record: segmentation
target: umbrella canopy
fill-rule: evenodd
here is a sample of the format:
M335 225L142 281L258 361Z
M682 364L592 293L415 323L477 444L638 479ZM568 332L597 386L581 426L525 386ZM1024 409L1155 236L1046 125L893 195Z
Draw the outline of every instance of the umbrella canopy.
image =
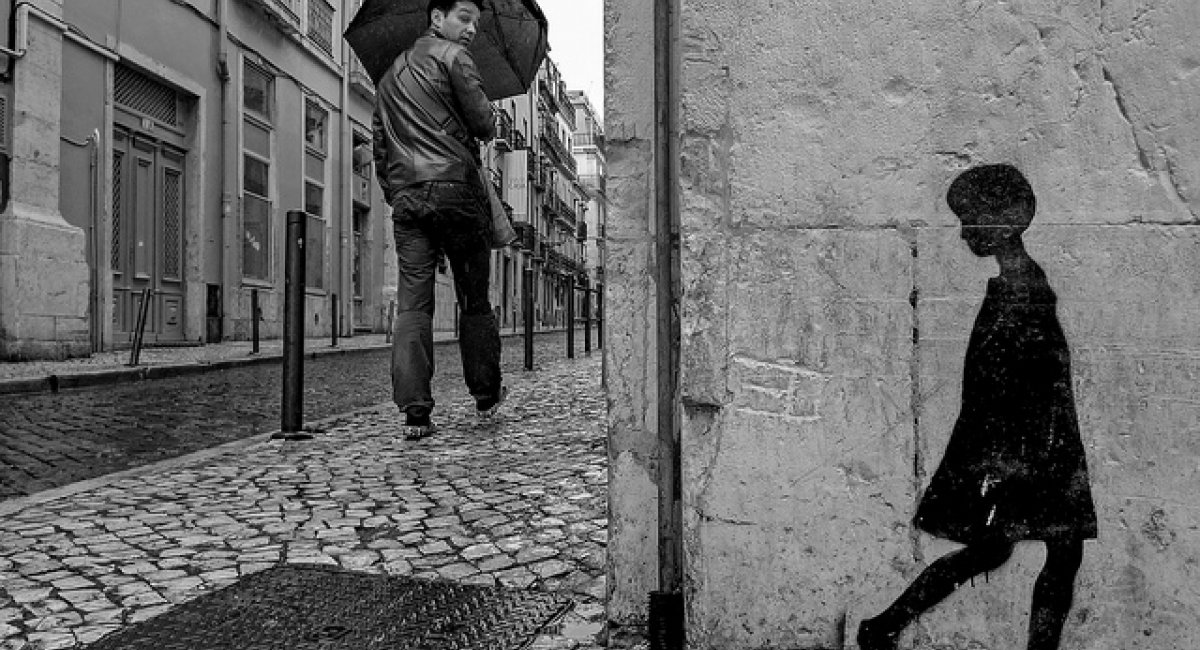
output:
M483 88L489 99L495 100L527 92L548 49L546 18L535 0L482 0L483 8L478 30L470 49L483 82ZM427 0L365 0L344 35L376 85L399 55L413 45L428 27Z

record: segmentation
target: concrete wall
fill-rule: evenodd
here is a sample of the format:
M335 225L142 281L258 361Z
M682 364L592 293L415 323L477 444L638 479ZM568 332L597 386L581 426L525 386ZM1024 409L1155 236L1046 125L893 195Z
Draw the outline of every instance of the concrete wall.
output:
M954 547L917 532L910 523L920 493L939 461L959 408L965 343L996 262L969 254L943 197L952 178L972 164L1015 163L1032 182L1040 209L1024 239L1060 298L1058 314L1072 351L1075 395L1100 527L1099 540L1088 542L1063 649L1200 648L1200 527L1196 381L1200 374L1197 264L1200 259L1200 119L1200 8L1189 0L1107 0L1099 3L969 0L823 0L795 3L681 0L679 32L679 122L683 284L682 409L689 647L699 648L851 648L857 621L884 608L924 566ZM612 447L611 611L618 620L637 618L654 574L654 318L650 229L652 127L649 8L628 0L610 0L607 9L607 111L610 140L609 377ZM900 647L1021 647L1042 546L1024 542L1008 565L921 618Z

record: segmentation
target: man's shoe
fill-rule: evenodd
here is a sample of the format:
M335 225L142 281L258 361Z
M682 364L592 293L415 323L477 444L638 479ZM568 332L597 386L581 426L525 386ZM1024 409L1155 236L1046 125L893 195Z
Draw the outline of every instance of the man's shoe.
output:
M882 629L874 619L865 619L860 622L856 639L860 650L897 650L899 631Z
M491 421L495 416L499 408L504 402L507 396L508 390L507 386L502 386L499 395L492 404L488 405L484 401L477 402L477 417L482 421ZM485 407L480 408L481 404Z
M407 424L400 427L403 437L407 440L418 440L429 436L436 432L436 426L431 423L423 425L411 425Z

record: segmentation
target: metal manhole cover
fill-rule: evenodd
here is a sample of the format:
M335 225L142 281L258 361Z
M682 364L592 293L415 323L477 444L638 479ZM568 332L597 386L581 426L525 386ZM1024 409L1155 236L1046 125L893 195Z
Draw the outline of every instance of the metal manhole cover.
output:
M542 628L552 623L573 606L569 598L555 594L405 577L357 573L330 566L297 564L279 566L251 575L226 588L199 597L155 617L113 633L86 647L90 650L356 650L364 649L443 650L520 650L528 647Z

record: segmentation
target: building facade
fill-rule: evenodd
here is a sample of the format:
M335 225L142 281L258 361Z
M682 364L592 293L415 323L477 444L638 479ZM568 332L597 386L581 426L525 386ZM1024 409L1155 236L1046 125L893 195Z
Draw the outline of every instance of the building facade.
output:
M567 302L573 295L578 307L583 295L575 290L586 276L584 212L587 204L585 190L580 184L574 154L575 112L561 75L553 61L547 57L528 93L496 102L502 133L489 147L493 152L492 174L502 191L501 196L513 209L512 218L524 242L519 255L501 260L501 267L517 274L528 265L534 270L535 284L533 292L535 326L540 327L565 327L568 313ZM511 308L516 314L514 325L521 321L519 296L514 296Z
M100 0L85 2L34 0L0 8L14 38L3 51L4 74L0 81L0 154L4 172L0 211L0 360L75 356L128 345L142 316L147 345L180 345L250 338L256 316L262 338L282 334L286 220L289 212L305 215L306 333L310 336L385 331L395 296L396 268L390 213L374 180L370 131L374 87L341 35L361 0ZM536 268L537 324L562 325L565 274L583 265L576 227L581 195L569 152L574 115L553 62L547 62L528 94L497 104L502 135L482 152L491 177L518 220L535 233L528 251L515 247L494 252L493 299L502 328L518 326L521 269L527 262ZM452 278L447 270L438 274L436 329L452 332L457 322Z
M584 261L590 287L599 299L594 303L597 317L601 314L605 267L605 245L607 216L606 177L606 160L604 150L604 129L602 119L586 94L581 91L568 91L575 113L574 155L576 160L578 180L583 191L582 230L579 237L584 243Z
M859 621L882 613L930 564L962 546L914 526L916 509L955 440L980 458L978 479L959 483L976 506L956 509L982 538L1034 502L1084 521L1091 508L1070 506L1048 476L1060 465L1046 441L1067 441L1056 427L1079 427L1073 486L1087 482L1099 527L1070 582L1045 574L1046 544L1021 540L1004 566L968 581L905 628L899 648L1025 648L1033 593L1073 594L1060 644L1042 644L1068 650L1200 648L1200 537L1198 529L1200 329L1196 327L1200 297L1200 118L1200 15L1193 0L1064 3L1057 0L793 3L769 21L745 20L747 10L722 3L606 1L606 130L609 137L608 314L609 423L609 618L617 622L674 620L672 608L648 611L664 592L682 600L688 649L854 648ZM948 190L965 170L992 164L1012 164L1027 178L1033 193L1001 191L1037 211L1020 240L1027 257L1018 267L967 245ZM996 359L1055 349L1055 407L1016 381L1021 364ZM1001 429L1030 448L999 457L978 415L985 410L1032 425ZM984 384L1023 401L1004 410L967 396ZM1091 532L1065 521L1059 530L1036 532L1058 542ZM1037 312L1057 321L1054 332L1029 325ZM980 383L980 367L1003 381Z

